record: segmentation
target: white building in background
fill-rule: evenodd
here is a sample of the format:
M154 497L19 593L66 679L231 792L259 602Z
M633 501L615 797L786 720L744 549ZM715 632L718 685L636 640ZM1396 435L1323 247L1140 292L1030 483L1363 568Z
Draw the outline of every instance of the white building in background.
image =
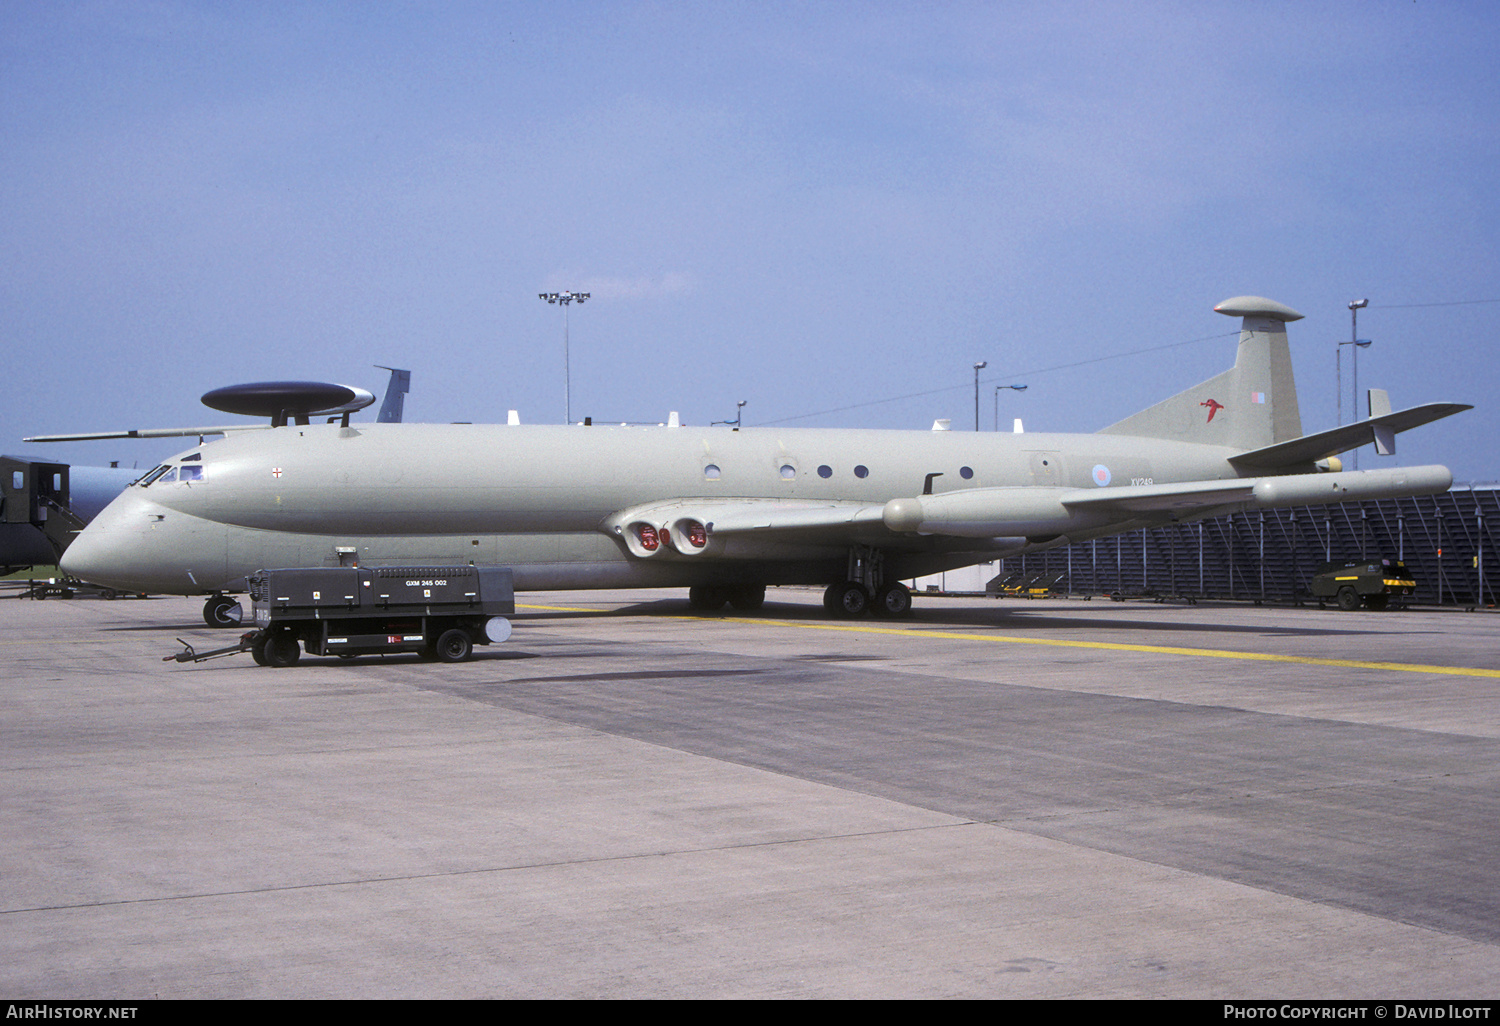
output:
M988 562L913 579L909 583L913 592L937 591L955 593L984 593L987 584L999 571L999 562Z

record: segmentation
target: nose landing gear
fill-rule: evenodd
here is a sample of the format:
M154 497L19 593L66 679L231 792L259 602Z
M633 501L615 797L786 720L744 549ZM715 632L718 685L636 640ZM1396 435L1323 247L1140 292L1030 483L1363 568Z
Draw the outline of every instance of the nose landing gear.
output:
M239 602L220 593L216 593L208 598L203 608L203 618L207 626L221 628L233 627L242 623L243 611Z

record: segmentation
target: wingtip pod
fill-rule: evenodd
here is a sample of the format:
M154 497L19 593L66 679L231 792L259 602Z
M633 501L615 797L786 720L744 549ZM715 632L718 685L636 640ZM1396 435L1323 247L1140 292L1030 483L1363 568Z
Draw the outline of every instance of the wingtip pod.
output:
M1259 296L1238 296L1221 302L1214 307L1215 311L1228 316L1267 318L1287 322L1303 319L1304 315L1283 304Z
M1448 490L1452 484L1452 472L1440 464L1414 467L1263 478L1254 485L1254 504L1261 507L1278 507L1347 501L1384 499L1437 493Z

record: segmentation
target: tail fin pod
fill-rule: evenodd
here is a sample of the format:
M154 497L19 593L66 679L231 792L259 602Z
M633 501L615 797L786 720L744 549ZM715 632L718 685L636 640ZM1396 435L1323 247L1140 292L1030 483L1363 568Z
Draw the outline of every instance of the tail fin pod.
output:
M1256 449L1302 436L1301 426L1285 324L1303 316L1285 305L1261 297L1243 296L1224 301L1214 308L1220 314L1243 317L1235 367L1175 396L1101 430L1105 433L1223 445L1240 449Z

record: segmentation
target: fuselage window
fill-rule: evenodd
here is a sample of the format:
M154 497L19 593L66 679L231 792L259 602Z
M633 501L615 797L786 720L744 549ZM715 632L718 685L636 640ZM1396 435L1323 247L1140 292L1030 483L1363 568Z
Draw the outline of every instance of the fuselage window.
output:
M869 471L867 467L863 465L857 465L854 469L854 473L857 478L865 478L869 475Z
M964 465L960 470L960 476L965 480L973 479L974 472L972 468Z
M827 465L820 465L818 468L818 473L820 477L826 479L831 477L833 472L831 467Z
M794 479L796 473L795 468L789 464L782 464L779 471L781 478L788 480Z
M704 467L703 471L705 479L715 480L719 479L721 475L721 468L715 464L709 464Z

